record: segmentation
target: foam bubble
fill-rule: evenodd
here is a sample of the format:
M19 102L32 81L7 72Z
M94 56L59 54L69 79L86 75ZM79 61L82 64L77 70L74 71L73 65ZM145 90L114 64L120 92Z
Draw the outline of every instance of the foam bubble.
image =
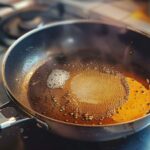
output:
M128 94L128 85L126 82L125 78L119 74L114 75L109 72L102 72L95 70L86 70L74 76L71 81L70 90L71 93L78 104L78 107L81 113L85 113L87 112L95 117L103 117L101 116L108 117L112 115L118 107L122 106L127 100ZM110 68L106 69L112 72Z
M52 70L52 71L48 77L47 81L47 85L48 87L53 89L56 88L63 88L63 87L68 79L70 78L70 73L64 70L60 69L56 69Z

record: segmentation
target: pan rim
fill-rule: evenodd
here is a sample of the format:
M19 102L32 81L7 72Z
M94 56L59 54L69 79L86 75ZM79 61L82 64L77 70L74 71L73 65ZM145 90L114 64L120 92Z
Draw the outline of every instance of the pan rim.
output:
M3 58L2 65L2 80L6 91L10 92L9 93L13 98L14 99L10 99L16 104L17 104L17 107L21 108L22 111L28 114L31 114L29 115L35 117L38 119L44 121L44 120L45 119L50 121L55 121L53 122L60 123L66 125L71 125L73 126L93 128L108 127L115 127L130 124L134 123L143 119L149 116L150 116L150 114L146 114L146 115L129 121L117 123L100 125L96 125L80 124L67 122L51 118L44 115L32 109L31 109L24 105L19 102L20 101L16 99L13 93L9 87L7 83L6 77L5 74L5 65L9 56L11 52L16 46L17 45L26 38L33 34L51 27L59 26L59 25L83 23L100 24L105 24L113 26L117 26L117 24L114 24L116 25L104 21L94 20L80 19L76 19L78 20L61 21L48 24L43 26L44 27L34 29L25 34L15 41L8 49ZM128 27L124 24L121 24L119 23L118 27L124 28L131 31L141 33L148 37L150 37L140 31L135 31L137 30ZM44 119L40 119L43 118L45 118Z

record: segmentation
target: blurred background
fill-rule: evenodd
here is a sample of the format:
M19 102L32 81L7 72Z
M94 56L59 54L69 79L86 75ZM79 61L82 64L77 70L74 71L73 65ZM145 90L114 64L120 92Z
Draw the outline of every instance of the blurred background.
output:
M150 34L150 0L0 0L0 51L6 48L6 49L19 37L23 34L35 28L51 22L72 19L90 19L105 20L109 22L113 22L122 23L127 26L137 31L147 33L145 34Z

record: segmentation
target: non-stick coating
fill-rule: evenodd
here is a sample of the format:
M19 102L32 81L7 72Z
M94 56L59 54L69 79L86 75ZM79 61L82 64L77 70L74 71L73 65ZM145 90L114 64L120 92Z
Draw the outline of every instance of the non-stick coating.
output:
M33 73L41 64L45 63L48 59L52 59L54 55L62 54L67 56L74 53L78 50L87 49L91 51L95 49L102 60L107 59L114 61L122 65L132 71L139 74L146 78L149 77L150 69L150 39L145 36L127 29L110 25L105 24L92 21L69 21L71 22L58 23L37 29L29 33L22 37L12 46L10 48L5 57L3 65L3 73L4 83L8 91L20 105L27 109L30 109L30 113L37 116L46 122L50 121L52 126L55 124L52 119L44 117L45 119L38 114L39 113L34 112L30 106L27 95L28 83ZM114 139L122 135L120 131L115 138L115 133L114 135ZM132 128L129 127L128 134L131 134ZM53 129L59 134L62 134L57 129ZM108 136L104 140L111 139L113 138ZM68 133L66 136L69 137L73 134ZM79 139L77 134L73 138ZM61 122L56 122L58 126L56 128L60 125ZM142 128L136 125L137 130ZM64 122L62 126L65 126ZM98 140L101 140L100 136ZM66 125L69 126L69 124Z

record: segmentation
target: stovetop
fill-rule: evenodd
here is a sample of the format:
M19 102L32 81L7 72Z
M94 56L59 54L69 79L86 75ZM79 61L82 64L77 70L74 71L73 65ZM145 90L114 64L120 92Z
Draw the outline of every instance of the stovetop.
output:
M0 149L3 150L102 150L134 150L148 150L150 149L150 145L149 141L150 137L150 127L147 128L140 132L128 137L113 141L105 142L83 142L75 141L67 139L64 139L58 136L54 135L39 127L33 122L26 122L26 123L2 130L0 133Z
M101 149L108 150L150 150L150 145L149 141L150 137L150 126L140 132L130 136L117 140L106 142L85 142L75 141L63 138L53 134L43 129L35 122L30 120L25 122L6 129L0 130L0 150L43 150L41 149L48 150L58 150L62 149L68 150L72 149L73 150L97 150ZM34 28L40 27L48 23L65 20L72 19L78 19L83 17L71 14L65 12L65 7L60 3L53 3L52 5L48 5L28 4L32 2L28 2L24 4L26 5L22 5L22 3L17 3L15 6L15 10L12 10L12 8L7 8L0 11L0 18L1 16L0 23L0 69L2 60L5 53L10 45L19 37L30 30ZM5 92L2 82L1 75L0 78L0 109L4 105L10 101ZM4 11L7 9L9 11Z

